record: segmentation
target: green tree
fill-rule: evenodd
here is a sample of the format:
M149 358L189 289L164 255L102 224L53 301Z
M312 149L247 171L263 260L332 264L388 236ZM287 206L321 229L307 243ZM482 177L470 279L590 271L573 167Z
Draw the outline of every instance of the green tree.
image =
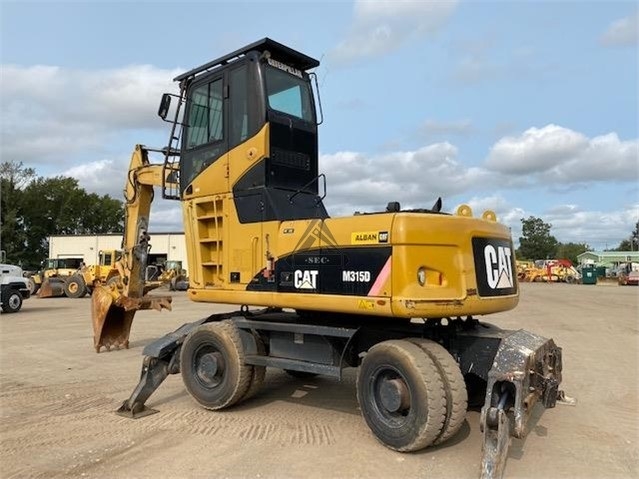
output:
M564 259L569 259L574 264L578 264L577 256L584 252L589 251L590 247L584 243L559 243L556 253L557 258Z
M19 262L19 257L26 246L26 232L24 228L21 206L22 190L27 184L35 178L35 170L24 166L22 162L2 162L0 166L0 249L6 251L6 262Z
M517 253L519 258L531 260L554 258L557 252L558 242L556 238L550 234L552 225L544 222L542 219L531 216L527 219L521 218L522 226L522 235L519 239L520 246Z
M2 165L3 194L5 187L10 194L2 197L2 246L7 252L7 260L30 267L36 267L48 254L48 238L52 235L96 234L122 231L124 218L122 202L105 195L90 194L78 186L77 179L61 176L52 178L36 177L32 169L23 169L29 174L28 181L16 182L9 179L10 175L4 176L5 164ZM6 171L15 171L7 166Z

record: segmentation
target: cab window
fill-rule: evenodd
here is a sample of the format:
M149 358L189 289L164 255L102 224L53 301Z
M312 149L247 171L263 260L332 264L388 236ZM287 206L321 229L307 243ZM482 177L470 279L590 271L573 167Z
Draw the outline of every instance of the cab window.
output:
M309 83L303 79L273 67L266 67L265 72L268 101L269 107L274 110L290 115L309 122L314 122L314 110L312 106L312 95Z
M188 118L187 143L186 148L191 149L209 143L223 140L223 83L221 78L211 82L200 86L194 89L191 94Z

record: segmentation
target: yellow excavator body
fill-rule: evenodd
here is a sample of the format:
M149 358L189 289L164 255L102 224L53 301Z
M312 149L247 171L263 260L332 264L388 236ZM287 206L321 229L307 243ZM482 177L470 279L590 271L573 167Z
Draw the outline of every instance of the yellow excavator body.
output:
M148 223L154 186L162 189L163 197L181 199L189 270L188 298L198 301L380 316L405 320L415 317L443 317L486 314L511 309L519 302L514 250L508 228L498 222L490 210L475 218L469 206L462 205L452 215L441 212L441 200L431 208L402 210L399 203L390 202L386 210L339 218L329 218L320 189L326 180L318 171L317 121L310 79L304 70L318 62L296 52L294 56L282 48L282 61L273 61L260 49L239 54L231 69L227 62L176 77L181 86L178 109L184 106L185 127L180 136L173 130L171 139L182 138L179 150L170 145L159 152L165 154L164 164L151 164L146 146L136 146L125 182L126 219L122 257L116 266L120 272L118 284L95 289L93 312L95 347L127 345L131 319L136 309L169 307L169 298L146 302L143 277L149 245ZM166 116L171 96L164 95L159 115Z
M402 209L396 200L377 210L332 219L324 206L327 177L319 172L318 124L312 71L320 62L267 38L178 76L180 95L163 95L158 115L165 120L175 96L178 100L168 146L157 151L137 144L125 180L126 216L121 258L116 262L117 280L95 288L92 304L95 350L127 347L134 314L143 309L171 309L171 297L147 294L152 286L145 281L150 246L149 221L154 186L161 189L163 198L181 200L189 270L188 297L193 301L242 305L237 312L211 315L183 326L146 346L139 383L117 412L135 418L153 413L144 403L167 375L181 373L186 388L198 403L212 410L227 408L257 393L269 366L297 374L325 374L339 379L345 367L358 367L357 396L364 419L379 440L396 451L412 451L443 442L457 433L464 422L467 402L466 377L476 376L486 398L480 419L483 438L482 478L501 478L511 435L522 438L535 403L552 408L561 396L561 350L553 341L523 330L509 331L482 323L474 317L509 310L518 304L519 292L515 255L509 229L489 210L475 216L468 205L459 205L452 213L443 212L440 198L429 208ZM367 194L383 195L383 182L362 182ZM149 151L164 155L163 164L150 163ZM413 175L436 175L437 171L413 171ZM369 171L355 173L366 179ZM256 312L247 306L265 307Z

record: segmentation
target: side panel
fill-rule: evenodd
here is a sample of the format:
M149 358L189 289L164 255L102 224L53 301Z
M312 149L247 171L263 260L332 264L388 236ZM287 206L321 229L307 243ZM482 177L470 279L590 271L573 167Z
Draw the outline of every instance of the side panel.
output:
M438 310L439 316L476 315L509 310L518 304L518 290L515 276L507 276L509 269L506 262L512 247L509 229L502 224L477 218L457 216L406 213L397 215L393 227L392 237L394 246L393 261L393 314L399 316L429 317ZM424 285L419 284L418 271L423 270ZM495 286L489 290L485 288L488 281ZM506 270L506 275L500 276L499 272ZM509 259L514 261L514 255Z
M479 278L494 282L500 263L499 249L510 244L509 231L502 225L484 220L446 215L403 213L387 213L334 219L269 222L242 225L237 223L232 199L225 199L223 267L212 261L213 249L204 246L203 238L214 239L204 234L210 226L210 219L198 218L197 225L207 222L207 228L200 230L200 251L205 279L201 287L194 286L189 292L192 300L313 310L392 316L404 318L421 317L448 317L486 314L511 309L519 302L516 282L498 294L487 294L481 290ZM211 272L218 273L217 279L211 281Z

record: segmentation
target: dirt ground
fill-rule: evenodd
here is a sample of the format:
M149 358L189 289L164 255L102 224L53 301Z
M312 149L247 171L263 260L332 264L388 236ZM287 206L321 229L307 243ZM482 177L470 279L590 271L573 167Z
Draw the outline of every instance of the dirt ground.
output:
M220 306L191 303L183 293L175 293L173 313L141 312L136 316L131 335L131 349L98 354L93 351L89 299L29 299L20 313L0 315L0 477L186 478L193 477L415 478L478 477L481 442L478 411L470 411L461 432L446 444L408 455L388 450L376 441L360 416L355 393L355 371L348 371L343 382L328 378L297 380L278 370L269 369L264 389L254 398L223 412L211 412L198 407L183 388L180 375L171 375L147 403L161 412L136 421L117 416L114 411L129 395L139 379L143 345L185 323L224 309ZM579 401L575 407L559 405L534 420L526 440L512 440L505 477L543 477L564 478L639 477L638 430L638 358L639 288L601 285L524 284L518 309L490 317L490 321L504 328L524 328L552 338L564 349L564 380L561 388Z

